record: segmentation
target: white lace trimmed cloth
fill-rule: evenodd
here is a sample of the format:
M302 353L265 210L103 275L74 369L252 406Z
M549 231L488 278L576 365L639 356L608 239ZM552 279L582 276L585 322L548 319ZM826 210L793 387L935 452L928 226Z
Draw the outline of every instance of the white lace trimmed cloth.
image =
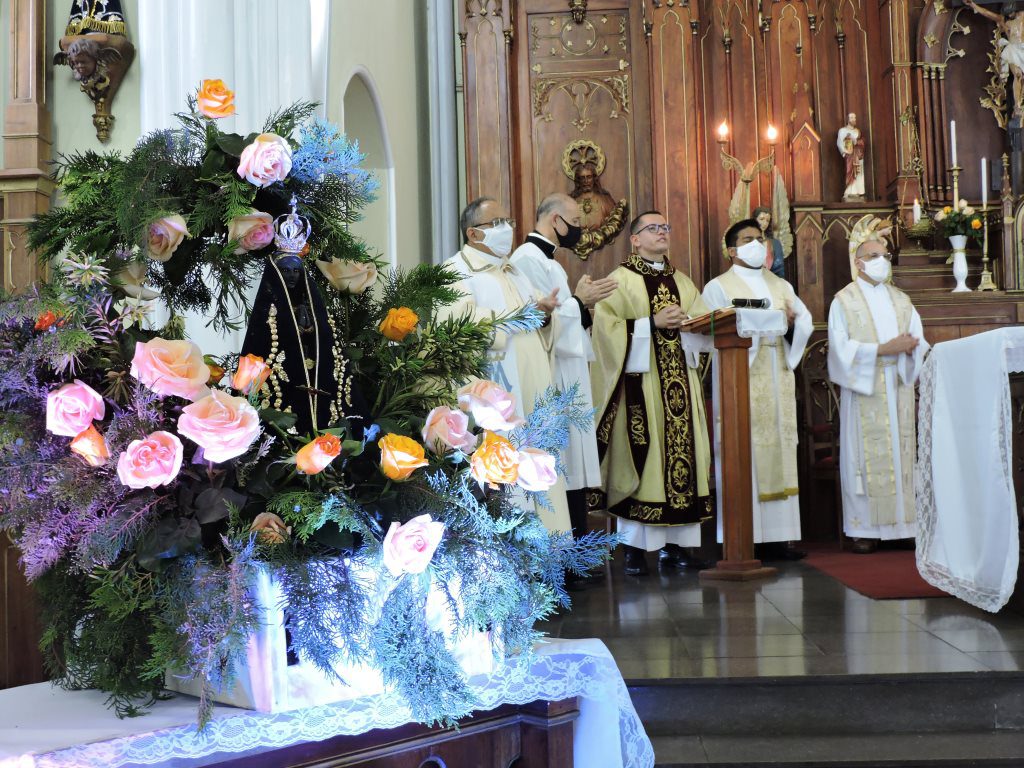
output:
M390 729L412 721L410 711L387 694L276 714L265 714L219 707L213 720L202 733L195 727L196 699L180 697L156 704L149 715L140 718L120 720L104 705L105 694L94 691L66 692L45 683L0 691L0 768L67 768L91 765L107 767L134 766L204 765L217 759L364 732L377 728ZM473 686L483 711L507 704L580 697L580 715L574 725L574 763L576 767L649 768L654 765L653 748L636 713L618 668L606 647L599 640L551 640L539 645L532 666L508 665Z
M977 607L994 613L1006 604L1015 586L1019 556L1018 515L1012 477L1012 423L1008 373L1024 371L1024 327L1009 327L935 345L921 372L918 424L918 457L916 469L918 532L917 567L925 581Z
M743 338L759 339L763 337L772 338L785 335L789 326L786 315L782 310L766 309L736 308L737 335ZM680 341L684 351L692 355L715 352L713 334L680 333Z

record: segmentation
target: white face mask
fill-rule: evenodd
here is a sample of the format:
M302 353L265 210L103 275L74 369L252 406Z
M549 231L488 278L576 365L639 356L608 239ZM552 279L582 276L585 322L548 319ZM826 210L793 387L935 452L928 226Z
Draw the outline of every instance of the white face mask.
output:
M481 243L485 246L496 256L500 258L504 258L508 256L512 250L514 230L509 223L504 223L484 230L484 237Z
M862 271L870 278L878 283L884 282L889 278L891 271L891 266L888 260L882 257L878 257L867 261L864 261Z
M736 248L736 254L738 259L743 262L740 266L746 266L750 268L757 269L762 268L766 260L766 249L763 243L754 240L744 245Z

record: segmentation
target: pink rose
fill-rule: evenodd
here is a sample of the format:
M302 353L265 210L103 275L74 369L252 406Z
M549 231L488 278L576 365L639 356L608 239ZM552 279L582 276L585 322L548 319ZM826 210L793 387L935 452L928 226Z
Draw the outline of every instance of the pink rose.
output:
M105 404L101 396L86 384L76 379L74 383L66 384L59 389L48 394L46 412L46 429L56 435L75 437L89 428L94 420L102 420L105 416Z
M239 245L234 252L235 256L249 251L254 251L266 247L274 240L273 218L270 214L251 209L249 214L233 218L228 224L228 241L238 241Z
M194 401L206 394L211 373L198 346L188 340L167 340L158 337L144 343L138 341L130 371L133 376L158 395L167 396L171 395Z
M516 416L515 405L515 397L493 382L485 380L478 380L458 390L458 402L461 410L472 413L478 427L487 431L510 430L525 422Z
M190 237L184 218L178 214L169 217L165 217L151 223L148 227L146 249L148 257L160 262L165 262L169 260L185 237Z
M393 521L383 541L383 563L394 577L398 577L405 573L418 574L426 570L442 538L445 527L444 523L432 521L430 515L425 514L414 518L403 525Z
M534 448L524 448L519 451L518 458L519 459L517 484L527 491L536 492L547 491L557 483L558 477L555 457L541 450Z
M168 484L176 478L181 467L183 455L183 445L177 436L165 431L156 431L144 439L132 441L118 459L117 468L118 477L123 484L131 489L154 488Z
M468 432L469 416L459 411L455 411L445 406L433 408L429 413L422 432L424 444L436 454L440 455L454 449L469 452L475 447L476 437Z
M254 141L242 150L237 174L255 186L266 187L286 178L292 167L292 149L286 140L274 133L264 133L256 137Z
M220 390L213 390L209 395L185 407L178 421L178 432L202 447L207 460L217 463L228 461L245 453L260 433L261 428L257 411L243 398L232 396Z

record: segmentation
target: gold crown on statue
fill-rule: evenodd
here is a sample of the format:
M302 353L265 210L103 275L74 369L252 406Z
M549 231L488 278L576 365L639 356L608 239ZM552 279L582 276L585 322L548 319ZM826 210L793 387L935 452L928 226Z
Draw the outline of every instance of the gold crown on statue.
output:
M852 277L856 279L858 272L855 263L856 252L862 244L872 241L886 242L893 228L891 220L887 219L881 219L869 213L856 222L849 235L849 258Z
M275 236L274 240L277 253L285 253L298 254L302 253L311 234L311 224L309 219L297 213L297 196L292 195L290 203L291 209L289 213L283 214L275 219L274 224Z

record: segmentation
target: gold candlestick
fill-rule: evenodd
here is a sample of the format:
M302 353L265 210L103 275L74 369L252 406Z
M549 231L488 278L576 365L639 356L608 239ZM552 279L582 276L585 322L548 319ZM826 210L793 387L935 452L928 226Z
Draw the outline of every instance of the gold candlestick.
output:
M977 291L994 291L998 289L992 278L992 274L988 267L989 260L988 253L988 228L987 205L982 208L983 234L983 268L979 285Z

